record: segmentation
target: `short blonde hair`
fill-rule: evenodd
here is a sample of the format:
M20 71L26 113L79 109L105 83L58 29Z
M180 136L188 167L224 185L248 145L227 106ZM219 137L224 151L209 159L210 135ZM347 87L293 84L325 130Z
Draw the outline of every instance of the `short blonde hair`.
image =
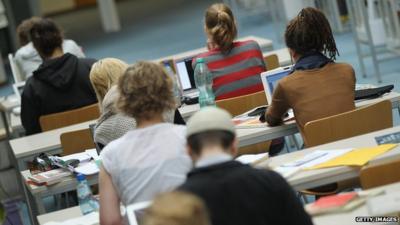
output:
M123 74L128 67L128 64L118 59L114 58L105 58L100 60L93 64L90 73L90 80L97 96L99 103L103 102L104 97L109 90L112 86L117 84L118 80Z
M201 199L189 193L183 192L174 191L174 192L167 193L160 195L156 197L149 209L145 212L144 223L146 225L210 225L208 213L204 204Z
M175 101L173 93L173 84L172 80L161 65L154 63L141 61L129 67L119 81L118 85L119 93L119 97L117 101L117 108L124 113L137 119L149 119L158 114L171 110L175 107Z

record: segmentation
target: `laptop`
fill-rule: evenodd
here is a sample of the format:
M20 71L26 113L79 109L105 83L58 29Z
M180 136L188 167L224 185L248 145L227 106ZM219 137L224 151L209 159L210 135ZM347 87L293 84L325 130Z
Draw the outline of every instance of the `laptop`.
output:
M132 204L126 207L126 214L128 218L129 224L130 225L143 225L143 219L147 208L151 205L151 201L146 201L148 202L143 202Z
M194 77L194 70L192 67L192 61L194 57L192 56L193 57L188 57L175 60L174 62L175 70L177 74L182 91L183 92L183 96L187 97L192 98L198 97L199 93L196 87Z
M279 81L280 80L288 75L289 75L292 70L292 66L287 66L289 67L280 67L276 69L264 72L261 74L261 78L264 88L264 90L266 95L267 101L270 104L272 102L272 98L273 92L277 85Z
M17 82L19 83L14 83L13 85L13 89L15 94L17 97L18 101L21 101L22 92L23 92L25 86L25 82Z

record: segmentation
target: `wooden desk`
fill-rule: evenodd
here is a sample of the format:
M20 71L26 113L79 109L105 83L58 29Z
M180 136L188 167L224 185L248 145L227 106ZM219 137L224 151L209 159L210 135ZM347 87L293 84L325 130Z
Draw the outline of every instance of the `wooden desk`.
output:
M387 129L334 142L287 154L271 158L259 164L260 167L268 167L273 168L281 165L285 163L293 161L304 156L304 155L316 150L330 150L347 148L352 147L356 148L376 146L375 137L378 136L400 131L400 126ZM343 166L342 167L338 167L314 170L300 171L296 174L288 179L289 182L295 190L299 191L344 180L359 177L359 168ZM393 160L400 159L400 146L397 146L396 148L376 158L369 162L371 164L379 164L388 162Z
M400 93L394 92L390 92L390 93L383 96L379 98L373 99L364 100L356 101L356 107L359 107L368 105L376 103L380 101L386 100L390 100L392 103L392 108L395 109L399 109L399 114L400 112ZM183 118L186 120L196 112L200 109L199 104L196 104L192 105L183 105L179 110Z
M161 62L167 60L174 60L186 58L195 56L208 51L206 47L201 47L203 48L200 48L184 52L160 58L153 60L153 61L157 62ZM238 41L249 40L253 40L257 42L259 44L262 51L271 50L273 49L273 43L271 40L255 36L245 36L247 37L239 38Z
M363 205L349 212L334 214L328 214L315 216L312 218L313 220L314 225L332 225L343 224L350 225L369 224L373 224L371 223L365 223L355 222L355 217L360 216L370 216L368 209L366 204ZM384 190L386 195L391 195L391 193L400 191L400 182L392 184L388 185L387 185L372 189L370 190ZM377 224L381 224L379 225L388 224L394 224L392 223L374 223Z

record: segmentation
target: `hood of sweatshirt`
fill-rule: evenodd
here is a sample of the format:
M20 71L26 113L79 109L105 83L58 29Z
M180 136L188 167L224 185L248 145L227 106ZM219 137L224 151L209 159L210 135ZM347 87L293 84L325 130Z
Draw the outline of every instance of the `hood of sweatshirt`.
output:
M33 72L33 76L37 79L43 81L49 85L61 90L65 90L69 88L73 82L75 78L77 72L78 62L78 58L75 56L67 53L60 57L44 61L37 70Z

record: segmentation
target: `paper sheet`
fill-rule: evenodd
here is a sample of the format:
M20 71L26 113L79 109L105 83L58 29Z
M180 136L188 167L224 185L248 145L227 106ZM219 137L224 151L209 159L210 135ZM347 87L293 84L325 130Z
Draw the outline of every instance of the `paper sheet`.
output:
M235 159L235 160L245 164L251 164L255 162L264 158L267 159L268 157L268 153L263 153L259 154L249 154L243 155Z
M86 175L91 175L99 173L99 169L95 162L96 161L90 161L90 162L78 164L80 165L73 170L77 173L80 173Z
M62 222L53 222L53 221L45 223L45 225L98 225L99 223L99 214L98 212L94 212L89 214L75 218L70 219Z
M80 161L81 162L86 162L90 161L91 158L92 157L84 152L80 152L82 153L77 153L61 157L60 158L64 161L66 161L72 159L76 159Z
M382 145L374 147L354 149L354 150L345 154L332 159L328 161L323 162L319 164L315 164L309 168L307 169L316 169L333 167L342 166L362 166L366 164L371 160L376 157L392 149L398 145L396 144L384 144L386 145Z

